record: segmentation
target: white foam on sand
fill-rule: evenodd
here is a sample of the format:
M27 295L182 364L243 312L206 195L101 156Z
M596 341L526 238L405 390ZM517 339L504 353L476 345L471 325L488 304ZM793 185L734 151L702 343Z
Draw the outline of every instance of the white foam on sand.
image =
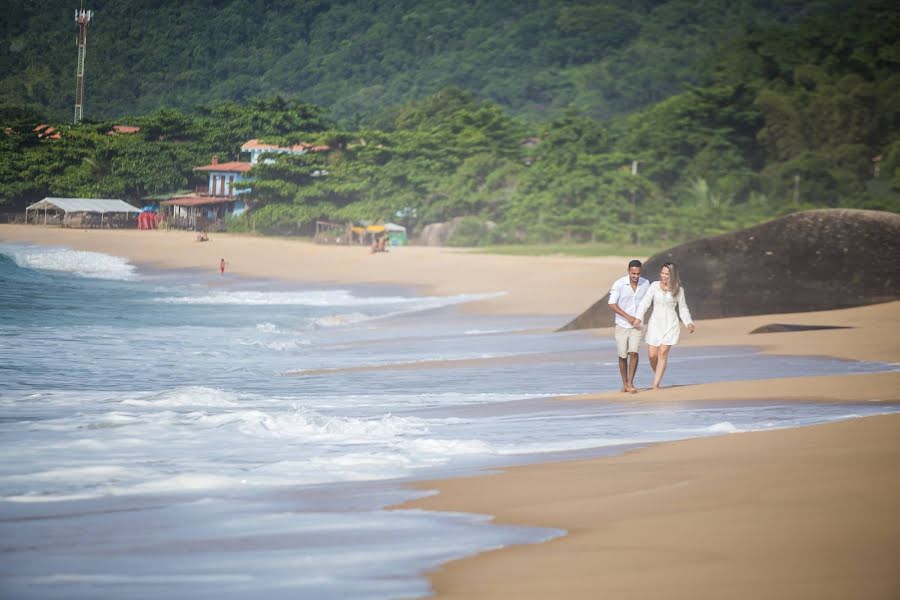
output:
M711 433L737 433L741 431L739 428L735 427L732 423L726 421L724 422L720 422L708 427L707 430Z

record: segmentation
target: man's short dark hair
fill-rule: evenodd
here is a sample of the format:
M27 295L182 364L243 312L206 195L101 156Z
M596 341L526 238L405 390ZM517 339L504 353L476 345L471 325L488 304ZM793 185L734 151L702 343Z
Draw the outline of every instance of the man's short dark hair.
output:
M636 267L638 268L642 268L642 264L641 261L635 259L629 262L628 267L629 271L632 268Z

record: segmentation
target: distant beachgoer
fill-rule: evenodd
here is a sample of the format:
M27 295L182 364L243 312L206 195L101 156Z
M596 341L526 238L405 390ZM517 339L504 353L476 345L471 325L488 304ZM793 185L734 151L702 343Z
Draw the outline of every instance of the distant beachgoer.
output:
M371 247L371 253L382 252L387 252L387 243L388 239L386 235L380 237L375 239Z
M678 343L680 335L679 315L691 334L695 329L685 298L685 293L681 284L677 266L672 262L663 263L660 272L660 280L651 284L638 309L635 327L640 327L646 311L653 305L653 311L647 326L645 340L648 346L648 358L654 373L653 389L659 389L661 381L666 369L668 355L671 347Z
M208 235L205 231L201 231L197 236L196 241L200 242L204 242L209 241L209 239Z
M224 275L226 263L224 258L223 257L220 261L220 274L223 275Z
M609 308L615 315L615 338L623 392L635 393L634 378L637 370L642 330L634 325L638 308L650 286L649 281L641 276L642 265L639 260L633 260L628 263L627 275L616 280L610 289L608 303Z

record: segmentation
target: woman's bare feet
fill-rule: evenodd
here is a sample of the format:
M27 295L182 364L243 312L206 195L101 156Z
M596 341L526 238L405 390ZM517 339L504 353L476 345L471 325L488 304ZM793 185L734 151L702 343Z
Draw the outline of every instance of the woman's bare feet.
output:
M637 393L637 389L633 386L628 386L625 391L628 393L634 394Z

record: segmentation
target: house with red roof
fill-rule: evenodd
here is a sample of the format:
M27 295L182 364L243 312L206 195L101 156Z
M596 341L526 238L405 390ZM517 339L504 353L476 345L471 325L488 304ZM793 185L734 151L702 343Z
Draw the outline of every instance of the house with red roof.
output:
M37 136L40 140L52 139L61 139L60 133L53 127L47 124L39 124L32 130Z
M252 168L252 163L240 161L224 162L219 162L218 156L213 156L210 164L193 168L195 172L204 172L208 174L208 184L205 191L206 195L211 197L232 198L249 190L240 183L250 181L248 174Z
M288 147L262 143L257 139L252 139L241 146L241 151L249 153L251 164L258 164L260 157L264 154L286 154L301 155L310 152L325 152L331 150L331 147L327 145L318 145L303 143L293 145Z
M195 167L193 171L208 174L207 184L197 187L193 193L174 196L160 202L160 206L165 212L170 225L178 227L201 230L225 230L225 217L243 214L248 208L247 202L240 196L250 191L246 184L253 180L249 175L252 168L252 163L240 161L219 162L218 156L213 156L210 164Z
M264 154L304 154L308 152L324 152L331 149L328 145L298 144L287 147L260 143L258 139L252 139L241 146L241 151L250 154L250 162L240 161L220 162L218 156L213 156L210 164L194 167L194 172L207 174L207 184L196 188L194 193L176 195L160 201L160 205L174 226L202 230L224 230L226 217L243 214L249 207L247 201L241 196L250 191L248 183L252 181L250 173L254 165L258 163ZM261 159L265 162L270 159Z

